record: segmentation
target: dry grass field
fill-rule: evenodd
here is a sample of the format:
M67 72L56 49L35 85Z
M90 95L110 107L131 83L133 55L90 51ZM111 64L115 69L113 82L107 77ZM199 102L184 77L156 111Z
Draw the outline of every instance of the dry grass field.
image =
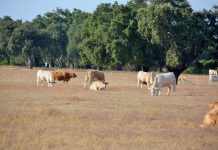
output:
M218 127L208 128L200 128L203 118L208 109L208 104L218 101L218 83L215 83L211 86L208 85L208 76L198 75L186 75L188 80L182 84L178 83L176 96L165 96L166 90L163 92L163 96L158 96L154 97L150 96L150 91L146 89L136 88L136 72L105 72L106 79L109 83L108 88L104 91L92 91L87 88L83 89L84 74L84 70L67 70L76 73L78 77L70 80L68 85L58 81L54 86L49 88L46 83L43 87L36 87L36 75L37 69L30 70L16 67L0 67L0 150L44 150L48 149L57 150L176 150L218 150Z

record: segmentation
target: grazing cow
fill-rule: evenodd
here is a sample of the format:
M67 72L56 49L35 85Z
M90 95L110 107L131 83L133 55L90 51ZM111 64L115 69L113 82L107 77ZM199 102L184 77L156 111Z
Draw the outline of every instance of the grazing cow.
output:
M218 125L218 110L210 110L212 111L208 111L208 112L204 117L203 122L204 123L199 126L201 127L211 127L217 125Z
M218 102L216 102L214 103L209 105L209 108L212 110L218 110Z
M55 82L56 80L59 81L63 81L65 84L65 82L68 83L68 82L71 78L75 78L78 76L74 73L64 72L59 71L55 71L53 72L54 80Z
M84 88L85 88L87 83L88 83L89 85L93 82L98 80L103 82L101 83L105 83L105 77L104 72L96 70L90 70L90 69L86 71L85 76Z
M209 75L209 85L213 84L211 83L214 82L218 82L218 76L216 75Z
M52 87L55 82L54 82L52 74L50 71L38 70L37 73L37 86L41 85L42 87L43 85L43 81L46 81L47 82L49 87Z
M174 96L176 93L176 80L175 76L173 72L168 72L170 73L164 73L156 75L155 79L154 77L154 82L151 88L151 95L153 96L157 96L158 94L161 95L161 89L162 87L166 87L168 88L167 95L169 95L171 89L171 85L173 86Z
M217 70L215 70L209 69L209 76L213 76L213 75L217 76Z
M98 80L93 82L92 83L89 88L89 89L93 90L97 90L95 91L100 90L104 90L105 89L107 84L109 84L107 82L103 83L104 82Z
M141 85L141 89L143 86L143 84L147 84L148 89L150 89L150 87L153 83L154 77L157 75L153 72L149 72L139 71L137 75L137 87L138 89L140 83Z

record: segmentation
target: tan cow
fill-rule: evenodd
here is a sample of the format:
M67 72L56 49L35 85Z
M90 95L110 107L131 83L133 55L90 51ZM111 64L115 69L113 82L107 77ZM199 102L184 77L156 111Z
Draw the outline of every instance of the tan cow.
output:
M88 69L85 74L84 88L85 88L87 83L90 85L93 84L91 83L98 80L101 81L103 83L105 83L105 77L104 72L98 70L94 70Z
M105 89L107 84L109 84L107 82L103 83L102 81L96 80L98 81L94 81L90 86L89 89L97 91L98 90L104 90Z
M217 125L218 125L218 110L210 110L204 117L203 122L204 123L199 126L203 128L206 127L211 127Z
M140 83L142 89L143 85L143 84L147 84L147 88L150 89L150 87L153 83L154 79L156 75L154 72L149 72L139 71L137 75L137 88L138 88Z

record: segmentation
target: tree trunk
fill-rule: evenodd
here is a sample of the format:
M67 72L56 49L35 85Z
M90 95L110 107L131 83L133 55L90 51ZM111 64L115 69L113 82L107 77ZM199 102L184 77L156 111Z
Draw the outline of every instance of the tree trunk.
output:
M176 78L176 85L178 83L178 79L180 74L186 69L188 68L186 67L179 67L177 68L168 68L169 73L170 72L173 72Z
M32 62L30 58L28 58L27 63L27 67L30 69L32 69Z

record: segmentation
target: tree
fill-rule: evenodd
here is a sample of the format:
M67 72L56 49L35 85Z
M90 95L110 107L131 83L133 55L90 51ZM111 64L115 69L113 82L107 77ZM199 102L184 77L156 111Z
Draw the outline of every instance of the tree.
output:
M40 47L40 43L39 41L41 38L38 32L34 27L33 29L31 23L27 22L16 28L10 37L10 39L8 43L8 47L10 54L11 57L16 60L16 58L19 58L19 62L15 62L16 64L21 65L28 64L30 68L34 65L38 66L39 62Z
M142 36L147 37L151 36L151 43L158 44L161 49L160 53L165 64L169 71L173 71L177 79L181 72L188 68L192 62L202 54L204 50L208 48L208 42L206 38L205 39L205 34L207 34L207 24L201 14L196 15L192 10L189 4L186 0L166 0L164 1L152 0L146 9L144 8L145 15L140 18L141 20L145 20L144 24L139 27L139 30Z
M80 11L82 10L74 9L74 11L72 13L72 22L68 31L67 30L68 42L69 40L67 47L67 52L68 66L71 65L73 65L74 68L78 67L78 66L80 62L80 58L81 46L82 41L81 32L82 25L84 21L88 16L90 14Z
M107 52L110 57L109 65L112 66L124 66L129 63L132 59L132 47L134 43L134 41L130 41L134 33L135 25L134 19L134 15L131 10L131 9L123 5L118 5L118 3L114 3L113 8L112 6L113 11L111 20L109 25L107 41L108 41L106 45Z
M106 47L108 30L111 19L112 11L111 4L100 4L96 9L93 13L93 14L88 17L84 22L82 26L82 33L81 31L82 39L83 41L81 46L82 48L82 52L80 53L81 59L81 63L84 65L89 65L90 63L98 68L103 67L103 65L104 65L108 64L109 56L110 55L107 55Z
M10 62L10 57L11 59L10 53L8 48L8 44L10 37L15 29L16 27L20 26L22 22L20 21L21 20L13 21L10 17L6 16L5 17L1 19L0 17L0 34L1 32L0 37L0 64L9 64Z
M49 34L51 40L48 44L48 50L50 54L50 62L52 65L53 66L57 65L59 67L64 67L65 65L67 54L66 49L68 40L67 39L66 27L65 24L57 23L55 24L53 23L49 25L46 30Z

